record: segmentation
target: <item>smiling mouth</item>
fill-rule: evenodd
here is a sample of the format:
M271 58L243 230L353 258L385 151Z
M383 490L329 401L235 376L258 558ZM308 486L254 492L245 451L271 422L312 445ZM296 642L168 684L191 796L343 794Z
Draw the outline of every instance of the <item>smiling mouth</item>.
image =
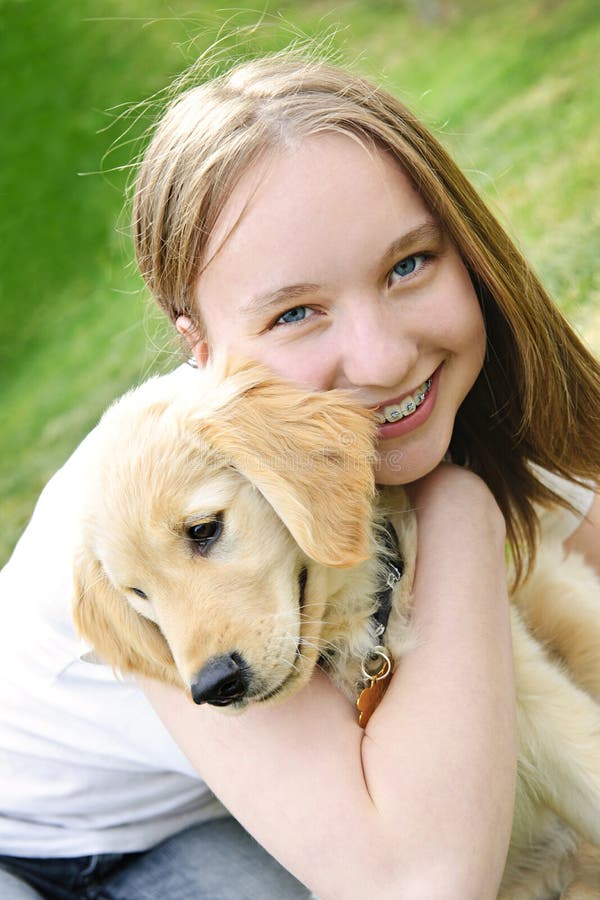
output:
M375 417L378 425L382 425L388 423L393 423L412 415L423 402L431 389L433 377L433 375L425 381L411 394L406 395L396 403L392 403L381 406L375 410Z

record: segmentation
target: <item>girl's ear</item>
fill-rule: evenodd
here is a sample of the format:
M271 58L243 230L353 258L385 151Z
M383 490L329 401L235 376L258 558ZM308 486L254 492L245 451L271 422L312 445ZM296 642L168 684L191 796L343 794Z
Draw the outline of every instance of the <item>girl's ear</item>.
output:
M197 327L188 316L180 315L176 320L176 330L187 342L193 357L197 365L201 369L205 367L209 357L208 341L200 333Z
M77 555L74 571L75 593L73 609L73 618L78 633L90 643L101 660L124 673L129 672L172 683L181 686L181 681L168 646L157 625L139 615L110 583L100 563L86 548L81 548Z
M375 424L371 413L357 405L348 392L311 393L264 375L252 382L252 369L233 374L244 385L234 398L208 419L198 419L202 438L215 448L259 490L309 557L326 565L341 567L355 565L369 556L374 485L373 471Z

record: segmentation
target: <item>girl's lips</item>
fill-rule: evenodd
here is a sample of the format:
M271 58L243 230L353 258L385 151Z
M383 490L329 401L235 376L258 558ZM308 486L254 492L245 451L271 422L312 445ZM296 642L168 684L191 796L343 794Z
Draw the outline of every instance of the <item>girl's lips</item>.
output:
M393 423L387 423L377 426L377 435L379 440L385 440L395 438L403 435L417 428L426 421L434 407L437 394L440 373L442 366L439 366L431 377L431 386L423 401L411 415L404 417ZM390 401L387 405L397 401Z

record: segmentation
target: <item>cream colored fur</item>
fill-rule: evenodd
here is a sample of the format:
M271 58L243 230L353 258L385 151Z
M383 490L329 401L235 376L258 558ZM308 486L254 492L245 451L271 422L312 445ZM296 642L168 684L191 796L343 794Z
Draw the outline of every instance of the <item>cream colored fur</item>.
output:
M385 512L397 530L406 570L396 590L386 641L397 662L415 644L410 625L410 598L416 551L416 525L401 488L375 493L372 463L374 428L372 417L343 392L307 393L275 379L257 366L210 367L185 383L157 377L129 394L108 411L97 430L75 577L74 622L102 659L122 671L138 673L188 688L193 677L211 657L237 651L252 671L246 702L282 700L307 682L319 660L327 659L330 676L353 700L361 687L360 661L377 640L370 618L380 574L380 521ZM600 582L578 557L565 558L560 544L542 546L535 571L513 597L512 620L516 671L519 738L518 788L512 839L501 895L506 900L546 900L560 896L584 900L598 870L595 847L600 841ZM204 556L195 551L186 529L221 515L223 532ZM308 574L303 595L300 584L302 569ZM141 599L131 588L142 590L149 599Z

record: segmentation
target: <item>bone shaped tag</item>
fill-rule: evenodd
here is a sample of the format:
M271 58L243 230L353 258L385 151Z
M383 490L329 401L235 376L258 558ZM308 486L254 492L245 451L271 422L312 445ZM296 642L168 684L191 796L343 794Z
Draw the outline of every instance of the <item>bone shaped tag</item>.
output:
M375 654L381 658L381 665L376 673L368 673L363 665L363 674L368 682L367 686L360 692L356 705L359 712L358 722L361 727L365 728L372 714L378 706L388 687L391 679L393 665L391 655L378 649Z

